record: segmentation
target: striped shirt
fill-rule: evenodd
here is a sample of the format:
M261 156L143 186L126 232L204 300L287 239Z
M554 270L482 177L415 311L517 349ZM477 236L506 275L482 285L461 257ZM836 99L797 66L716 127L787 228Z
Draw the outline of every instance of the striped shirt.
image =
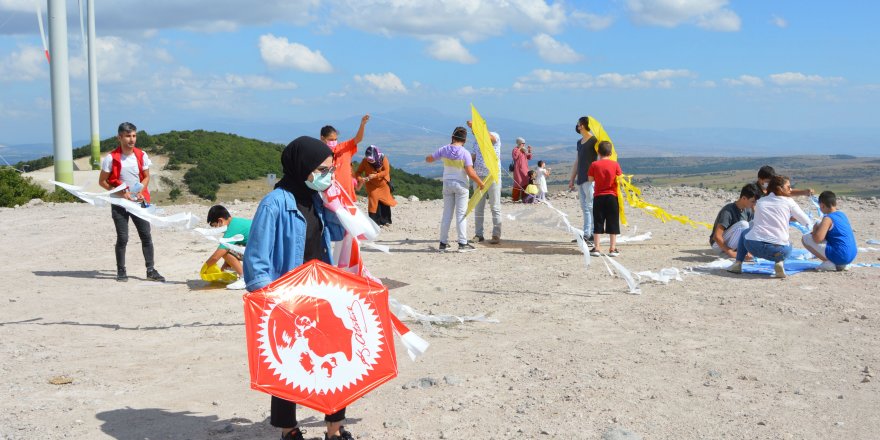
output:
M443 180L455 180L466 184L468 180L467 175L465 171L465 167L473 167L473 162L470 153L462 146L448 144L440 148L430 156L435 160L442 160L444 167Z

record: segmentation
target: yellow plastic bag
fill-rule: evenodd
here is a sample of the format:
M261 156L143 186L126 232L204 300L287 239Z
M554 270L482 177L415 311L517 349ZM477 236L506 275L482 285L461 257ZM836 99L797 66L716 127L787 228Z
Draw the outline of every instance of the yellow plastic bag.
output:
M214 265L209 265L205 262L200 271L200 275L203 280L209 282L231 283L237 280L238 278L237 274L223 271L220 266Z

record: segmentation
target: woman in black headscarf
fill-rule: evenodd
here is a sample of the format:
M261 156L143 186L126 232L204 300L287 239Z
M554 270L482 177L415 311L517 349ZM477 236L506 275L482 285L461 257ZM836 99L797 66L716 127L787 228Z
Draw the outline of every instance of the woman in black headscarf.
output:
M319 193L328 189L333 179L332 152L321 140L303 136L296 139L286 146L281 158L284 175L271 192L261 200L254 217L243 261L244 275L247 291L259 290L305 262L315 259L331 264L330 240L342 240L344 231L335 215L324 209ZM295 403L272 396L270 423L282 429L281 440L303 440L303 436L297 425ZM343 429L342 422L345 418L345 408L336 413L324 416L328 428L324 439L337 440L353 439L350 432Z
M375 145L370 145L365 152L365 157L357 169L355 173L359 181L365 183L368 199L368 214L378 225L383 226L392 223L391 216L391 208L397 205L390 188L390 166L387 156L380 151Z

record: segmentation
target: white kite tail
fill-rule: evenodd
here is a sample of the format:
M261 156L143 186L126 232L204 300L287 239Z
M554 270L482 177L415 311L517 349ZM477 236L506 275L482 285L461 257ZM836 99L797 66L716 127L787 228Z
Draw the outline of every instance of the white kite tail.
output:
M360 253L360 242L384 252L390 251L387 246L379 245L371 242L379 235L380 228L355 205L338 183L334 181L332 186L326 191L321 193L325 208L335 213L346 232L342 240L336 243L333 250L333 260L338 268L365 278L370 281L382 285L383 283L366 269ZM413 360L425 353L430 344L418 335L410 330L395 314L393 307L390 318L394 331L399 337L409 356Z
M155 204L145 208L138 203L124 198L116 197L112 197L111 195L126 188L125 183L109 191L101 193L92 193L84 191L82 187L71 185L64 183L50 180L51 183L64 189L85 202L97 207L109 205L116 205L126 209L129 213L142 219L157 227L168 227L184 229L192 229L199 222L198 218L189 212L176 214L168 216L160 216Z

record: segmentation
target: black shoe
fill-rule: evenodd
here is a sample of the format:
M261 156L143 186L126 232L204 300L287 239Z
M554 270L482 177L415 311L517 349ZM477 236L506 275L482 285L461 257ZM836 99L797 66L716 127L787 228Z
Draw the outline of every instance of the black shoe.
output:
M439 252L447 252L449 249L449 245L446 243L442 243L442 241L439 245Z
M473 241L476 242L482 242L485 240L483 236L481 235L476 235L473 237Z
M461 253L472 252L476 250L476 248L470 244L466 243L462 244L460 243L458 247L458 252Z
M147 279L153 281L161 282L165 282L166 281L164 277L163 276L159 274L157 270L153 268L149 268L151 269L147 269L146 276Z
M117 271L116 281L121 282L127 282L128 278L127 273L125 268L118 268Z
M294 430L286 434L281 436L281 440L304 440L303 432L298 428L295 428Z
M324 435L324 440L355 440L351 433L342 427L341 426L339 431L340 435L336 436L329 436L326 432Z

